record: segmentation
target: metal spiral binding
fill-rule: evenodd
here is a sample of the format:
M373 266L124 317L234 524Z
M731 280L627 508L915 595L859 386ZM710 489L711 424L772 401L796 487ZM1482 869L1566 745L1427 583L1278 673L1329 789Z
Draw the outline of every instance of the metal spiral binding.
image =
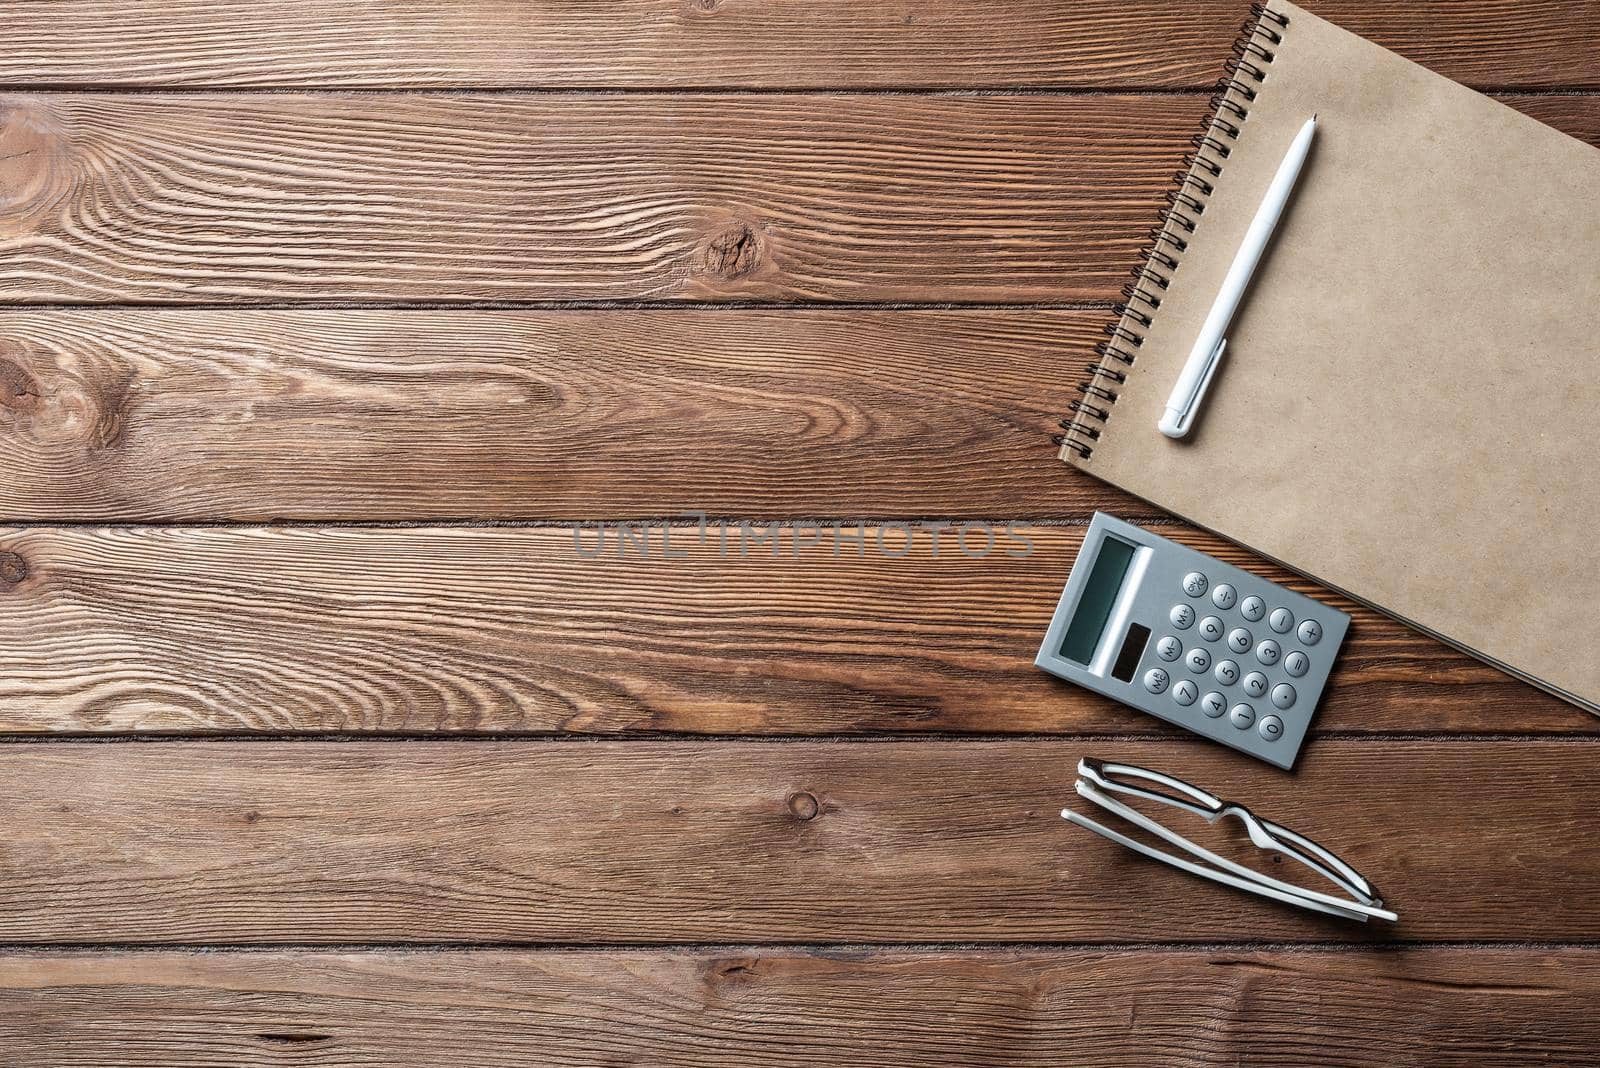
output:
M1071 413L1059 423L1063 432L1053 437L1054 443L1084 459L1089 458L1119 396L1116 388L1127 381L1125 368L1134 365L1139 349L1188 246L1187 236L1198 230L1216 179L1221 176L1256 97L1256 89L1265 79L1290 18L1256 2L1233 47L1199 133L1190 140L1195 149L1183 157L1184 168L1173 176L1174 189L1165 194L1167 206L1159 223L1149 231L1150 242L1140 249L1141 265L1132 270L1134 281L1122 287L1122 301L1113 307L1117 318L1103 328L1108 338L1095 345L1097 360L1076 390L1083 396L1070 402Z

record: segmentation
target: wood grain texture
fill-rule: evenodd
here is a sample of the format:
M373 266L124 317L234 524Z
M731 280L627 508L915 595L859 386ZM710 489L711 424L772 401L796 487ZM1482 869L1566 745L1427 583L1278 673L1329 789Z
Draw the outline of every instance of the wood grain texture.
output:
M979 528L918 531L908 546L905 527L827 528L717 527L636 532L530 528L354 529L29 529L0 534L0 730L19 732L561 731L798 734L886 731L1167 732L1162 723L1045 675L1031 663L1082 537L1081 528L1031 527L989 539ZM1593 733L1594 718L1365 609L1329 596L1356 617L1316 723L1317 730ZM1164 527L1162 532L1312 593L1316 588L1185 527Z
M1108 319L1107 312L682 309L658 310L432 311L0 311L0 522L666 518L697 509L715 515L805 518L825 515L1080 516L1100 506L1137 517L1152 509L1061 464L1050 440Z
M1150 510L1065 469L1045 443L1206 102L1189 91L1213 82L1244 3L675 0L519 4L490 0L93 0L1 3L0 180L0 304L226 304L226 309L0 308L0 523L52 524L0 530L0 733L87 732L92 742L0 741L0 1061L8 1065L865 1065L1590 1064L1600 1043L1600 859L1589 846L1600 738L1586 715L1337 597L1356 622L1305 757L1288 776L1042 675L1030 663L1091 509ZM1394 930L1302 916L1151 865L1058 820L1084 753L1171 769L1320 838L1370 874L1404 919ZM1325 0L1317 12L1471 85L1558 91L1506 102L1600 145L1600 94L1595 3ZM668 517L689 509L765 519L853 516L1060 520L973 559L957 534L868 527L865 548L805 525L729 547L677 530L588 560L570 529L475 522ZM740 301L1090 305L936 309L708 308ZM358 527L125 528L124 523L285 520ZM1181 525L1162 532L1280 579L1284 574ZM1016 731L1089 736L894 740L866 735ZM255 302L427 304L426 308L244 310ZM851 94L850 89L1022 90L949 95ZM200 741L217 733L283 733L283 740Z
M512 4L497 0L269 0L168 0L157 6L130 0L3 3L8 47L0 58L0 83L49 86L472 87L986 88L1032 86L1096 87L1202 87L1213 83L1248 6L1237 0L1150 2L1024 0L983 5L947 0L866 4L825 0L799 5L779 0L610 0L604 3ZM1462 82L1500 86L1600 85L1591 59L1600 46L1600 12L1590 0L1408 3L1403 0L1324 0L1310 5L1318 14Z
M285 300L408 301L632 299L1064 302L1111 300L1123 283L1207 101L1197 96L670 96L165 95L15 95L0 102L0 301L32 303ZM1511 103L1584 137L1600 130L1600 96L1509 97Z
M1292 776L1216 745L1185 739L1157 741L890 742L254 742L14 745L6 749L0 823L9 829L0 864L0 939L17 943L622 942L1390 941L1573 941L1600 938L1600 858L1584 832L1600 802L1597 741L1481 742L1317 740ZM1371 878L1402 922L1370 927L1291 909L1169 870L1061 820L1078 758L1087 754L1173 771L1323 842ZM1244 839L1236 824L1209 831L1197 820L1193 832L1229 850Z
M1194 1068L1251 1063L1274 1065L1308 1063L1377 1068L1589 1065L1600 1040L1600 954L1593 950L1417 948L1399 952L1105 951L795 951L733 948L687 951L342 953L337 952L10 954L0 958L0 1037L12 1068L100 1068L109 1034L116 1034L123 1064L232 1068L240 1064L472 1066L704 1065L1055 1068L1064 1064L1113 1064L1130 1068Z

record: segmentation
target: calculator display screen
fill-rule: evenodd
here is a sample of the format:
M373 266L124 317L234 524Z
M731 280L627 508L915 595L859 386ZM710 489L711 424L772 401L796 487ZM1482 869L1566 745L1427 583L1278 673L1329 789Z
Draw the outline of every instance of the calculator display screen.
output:
M1124 579L1137 548L1130 543L1109 536L1104 538L1061 646L1061 657L1086 666L1092 658L1108 619L1114 607Z

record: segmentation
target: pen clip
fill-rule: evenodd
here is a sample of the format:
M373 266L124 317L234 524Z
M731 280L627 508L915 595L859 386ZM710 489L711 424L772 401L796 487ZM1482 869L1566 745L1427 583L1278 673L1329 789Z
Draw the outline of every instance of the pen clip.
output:
M1170 437L1179 438L1187 435L1222 357L1227 341L1226 337L1222 337L1209 357L1202 374L1195 386L1193 392L1170 425L1162 425L1161 430Z

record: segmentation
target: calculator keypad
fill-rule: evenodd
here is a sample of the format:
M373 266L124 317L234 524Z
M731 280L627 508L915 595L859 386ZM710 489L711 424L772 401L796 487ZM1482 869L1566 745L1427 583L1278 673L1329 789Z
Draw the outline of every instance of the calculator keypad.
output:
M1205 597L1215 609L1238 616L1237 621L1210 613L1199 619L1196 634L1207 643L1226 637L1225 647L1232 653L1248 655L1264 669L1280 665L1284 676L1302 679L1314 665L1308 648L1285 648L1284 641L1312 648L1322 639L1322 625L1313 619L1297 620L1293 611L1281 606L1270 608L1264 599L1253 594L1239 599L1235 586L1225 582L1214 583L1201 571L1185 574L1181 592L1197 600ZM1157 694L1172 686L1171 699L1184 708L1199 701L1200 711L1208 718L1219 719L1226 713L1228 722L1241 731L1255 727L1260 737L1271 743L1284 737L1285 723L1277 714L1260 716L1248 699L1266 699L1279 711L1294 707L1299 694L1287 679L1275 680L1263 670L1242 671L1235 659L1214 659L1202 644L1185 649L1178 636L1168 633L1155 642L1158 657L1170 662L1182 656L1185 666L1196 675L1206 675L1222 688L1200 695L1196 683L1186 678L1172 685L1165 672L1155 668L1144 676L1145 687ZM1186 630L1193 626L1199 611L1185 600L1172 605L1168 618L1175 629ZM1265 620L1273 633L1293 637L1259 639L1243 624Z

